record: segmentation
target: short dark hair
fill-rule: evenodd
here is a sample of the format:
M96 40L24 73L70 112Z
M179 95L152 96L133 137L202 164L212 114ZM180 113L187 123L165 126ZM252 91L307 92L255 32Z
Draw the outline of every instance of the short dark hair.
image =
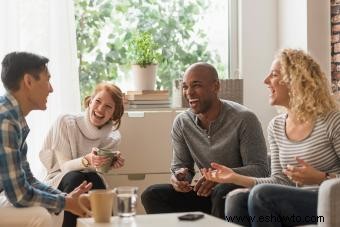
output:
M40 80L39 75L41 71L48 70L46 65L49 61L49 59L45 57L31 53L25 52L11 52L4 57L2 64L1 79L6 89L12 91L17 91L20 87L20 82L23 77L26 73L32 75L36 80Z

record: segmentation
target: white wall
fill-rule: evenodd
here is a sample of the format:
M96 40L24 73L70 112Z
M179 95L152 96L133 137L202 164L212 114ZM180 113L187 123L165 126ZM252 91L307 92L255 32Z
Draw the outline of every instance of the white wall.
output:
M269 93L263 82L263 80L269 69L275 52L277 49L277 4L276 0L242 0L239 5L240 15L239 25L240 33L240 69L244 79L244 104L248 107L253 110L260 120L266 137L266 129L269 122L275 114L275 109L268 104Z
M330 79L331 66L330 61L331 61L330 48L330 1L310 0L278 0L278 35L279 39L278 48L300 48L308 51L320 64L322 69Z
M268 104L268 99L269 93L263 83L264 77L269 70L271 63L276 52L282 48L300 48L309 51L317 60L326 74L330 76L330 1L325 0L240 0L239 10L240 56L240 69L244 79L244 104L250 108L256 113L260 120L266 137L266 129L270 120L276 115L276 110Z
M278 49L285 48L298 48L306 50L307 48L307 4L306 0L278 0L278 45Z
M319 63L322 69L326 74L330 81L331 77L331 46L330 42L331 38L330 0L308 0L307 7L307 36L308 50Z

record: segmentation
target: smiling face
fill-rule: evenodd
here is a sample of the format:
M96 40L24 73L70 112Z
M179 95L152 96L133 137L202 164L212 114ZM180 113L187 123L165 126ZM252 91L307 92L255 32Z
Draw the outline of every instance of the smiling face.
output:
M204 114L208 112L211 108L214 102L218 99L217 96L219 85L217 81L212 77L214 76L209 75L209 70L202 67L199 67L186 72L183 79L183 93L188 102L193 113L198 114Z
M110 121L112 117L115 110L115 103L109 92L105 90L100 90L96 95L91 98L89 105L89 114L90 122L94 125L98 127L100 127L104 125L109 121Z
M27 78L30 84L30 91L28 95L27 93L27 98L30 104L32 110L45 110L47 107L47 99L49 95L49 93L53 93L53 89L50 83L50 76L49 72L46 67L46 69L40 72L39 75L39 79L36 79L32 76L28 74L24 75L31 78Z
M289 90L287 86L287 85L282 82L282 78L283 78L280 72L281 68L280 61L277 59L275 59L272 64L270 70L269 75L265 78L264 83L266 84L270 91L269 100L270 105L276 105L283 106L287 108L289 107Z

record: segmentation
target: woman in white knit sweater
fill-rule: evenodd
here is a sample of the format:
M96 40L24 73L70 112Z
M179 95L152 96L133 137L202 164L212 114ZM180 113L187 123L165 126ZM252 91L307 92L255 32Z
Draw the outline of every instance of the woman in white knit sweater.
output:
M102 177L95 170L109 160L105 157L96 155L97 148L116 150L121 138L120 134L118 130L124 110L123 101L123 95L120 89L116 86L110 83L102 83L97 85L92 95L85 98L84 102L86 109L84 113L77 115L63 115L58 118L49 131L39 155L41 161L47 170L46 182L58 189L67 193L72 191L78 185L83 181L92 182L94 189L102 189L106 187ZM71 227L76 225L77 216L65 211L63 226ZM119 153L117 161L112 164L112 168L118 168L124 166L124 160Z
M226 218L230 221L243 225L260 226L291 226L313 224L317 221L317 199L318 195L317 188L323 181L340 176L340 114L338 106L331 94L327 79L318 65L311 56L300 50L284 49L277 56L273 62L269 74L264 81L270 91L270 104L285 107L287 111L273 119L270 123L268 129L268 140L271 152L271 176L267 178L255 178L241 175L234 172L229 168L212 162L212 169L202 171L205 177L210 180L222 183L233 183L248 188L252 188L250 192L244 189L230 193L226 200Z

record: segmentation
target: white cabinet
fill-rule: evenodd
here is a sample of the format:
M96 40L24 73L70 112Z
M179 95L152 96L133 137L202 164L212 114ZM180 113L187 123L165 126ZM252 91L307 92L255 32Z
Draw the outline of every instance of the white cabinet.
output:
M125 166L117 171L119 173L152 173L169 172L170 162L172 157L171 138L171 131L174 112L170 110L168 111L133 111L125 113L122 119L120 131L122 136L122 140L119 148L124 155L126 161Z
M107 182L110 188L121 186L135 186L139 187L139 200L137 206L137 213L141 214L145 213L144 209L140 202L140 196L146 187L153 184L164 183L169 183L170 174L169 170L172 157L171 136L171 130L174 118L181 111L171 110L165 110L163 111L127 111L123 116L120 130L122 137L122 141L119 147L119 149L125 157L125 166L122 168L113 170L113 171L105 176Z

